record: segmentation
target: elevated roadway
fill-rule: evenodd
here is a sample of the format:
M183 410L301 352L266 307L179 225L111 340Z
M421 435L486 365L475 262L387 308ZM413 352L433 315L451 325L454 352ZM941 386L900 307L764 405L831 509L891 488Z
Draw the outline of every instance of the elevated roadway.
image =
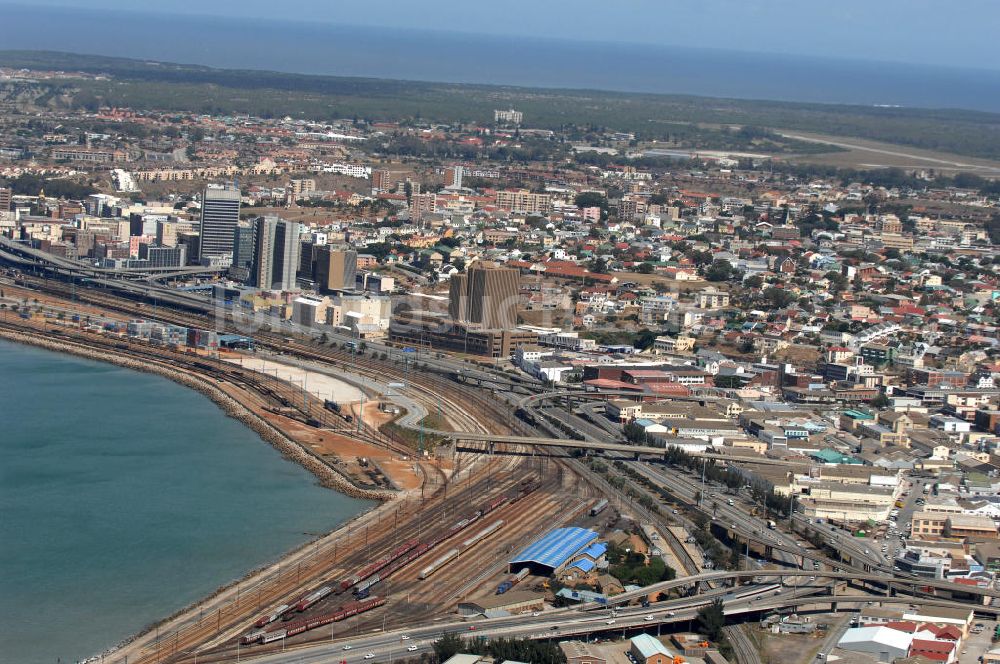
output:
M827 582L812 586L785 590L775 596L772 585L742 587L738 589L713 591L699 596L658 603L648 607L620 607L613 611L592 605L542 612L538 615L524 614L483 620L453 621L406 630L387 630L363 636L336 638L334 642L257 656L251 651L243 650L242 659L263 664L322 664L332 661L363 662L366 653L373 653L375 661L388 661L391 657L416 657L431 650L432 642L447 633L472 638L498 638L561 639L599 634L624 636L638 630L647 631L654 626L696 620L698 611L716 598L722 598L725 615L737 621L747 614L754 616L783 609L816 610L855 610L871 603L910 605L915 601L910 597L879 597L862 593L831 595ZM997 616L1000 609L941 599L920 600L921 605L974 611L984 615Z

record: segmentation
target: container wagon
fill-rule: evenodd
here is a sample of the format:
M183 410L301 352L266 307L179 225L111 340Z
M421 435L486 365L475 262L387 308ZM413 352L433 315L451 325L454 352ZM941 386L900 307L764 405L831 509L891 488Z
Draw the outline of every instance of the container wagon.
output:
M376 574L365 581L360 583L355 587L353 592L355 596L360 596L361 593L368 593L373 586L380 582L381 578L381 574Z
M419 540L410 540L395 549L387 555L363 568L353 575L340 581L338 592L343 592L381 570L405 554L419 545Z
M287 630L283 629L279 630L265 633L260 640L261 643L264 644L283 639L287 637Z
M248 645L254 643L266 643L296 635L315 628L343 620L385 604L386 599L378 597L372 597L363 601L358 601L341 607L334 612L290 623L286 627L266 632L260 630L247 634L241 639L241 643Z
M302 612L315 604L333 592L333 588L330 586L322 586L322 587L309 594L298 601L294 606L294 610L297 612Z
M421 580L425 580L460 554L459 549L453 548L444 554L422 570L417 577Z
M596 516L605 510L608 505L608 499L601 499L591 507L590 512L590 516Z
M278 607L271 613L261 617L254 623L254 627L261 628L272 622L278 620L286 612L291 608L289 605L285 604Z
M506 496L499 496L490 502L484 507L482 511L483 515L487 514L497 509L506 503L508 499Z

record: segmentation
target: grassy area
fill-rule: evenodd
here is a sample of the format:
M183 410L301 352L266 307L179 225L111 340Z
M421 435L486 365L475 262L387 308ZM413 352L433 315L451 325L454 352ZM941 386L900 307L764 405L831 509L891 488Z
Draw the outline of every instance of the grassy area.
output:
M414 450L418 449L421 443L421 436L420 431L403 427L392 421L381 425L379 429L382 433L397 441L401 442ZM441 417L432 412L420 421L426 429L452 430L451 426ZM446 440L444 436L424 431L422 438L422 442L424 450L430 450Z
M560 90L303 75L261 71L215 69L207 67L48 52L0 51L0 65L41 69L57 69L109 74L113 80L71 80L49 83L59 89L44 91L44 100L55 105L68 94L77 108L96 108L99 104L221 114L247 113L267 117L291 116L321 119L356 117L377 120L431 119L437 121L491 123L493 108L514 105L531 119L531 126L554 128L595 126L634 132L644 139L659 139L683 147L805 153L831 150L824 146L770 136L743 134L727 125L768 127L870 139L926 149L993 159L1000 158L1000 114L971 111L874 107L706 98L677 95L631 94L583 90Z

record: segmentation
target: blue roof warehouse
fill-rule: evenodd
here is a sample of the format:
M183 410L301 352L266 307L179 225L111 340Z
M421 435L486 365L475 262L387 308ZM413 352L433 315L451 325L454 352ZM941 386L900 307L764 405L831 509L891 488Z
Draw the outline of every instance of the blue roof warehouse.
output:
M549 575L561 569L580 552L586 549L598 539L598 533L587 529L576 527L566 527L552 530L525 548L509 561L510 569L529 567L533 573Z

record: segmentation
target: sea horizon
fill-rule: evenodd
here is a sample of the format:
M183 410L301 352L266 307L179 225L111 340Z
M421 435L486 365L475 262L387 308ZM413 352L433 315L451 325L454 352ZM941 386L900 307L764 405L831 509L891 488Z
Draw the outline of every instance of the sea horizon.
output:
M731 98L791 102L1000 112L1000 70L978 69L814 57L744 51L727 44L698 48L497 36L233 17L193 16L148 12L118 12L4 4L5 50L45 50L208 66L217 68L429 82ZM247 39L248 34L266 36Z

